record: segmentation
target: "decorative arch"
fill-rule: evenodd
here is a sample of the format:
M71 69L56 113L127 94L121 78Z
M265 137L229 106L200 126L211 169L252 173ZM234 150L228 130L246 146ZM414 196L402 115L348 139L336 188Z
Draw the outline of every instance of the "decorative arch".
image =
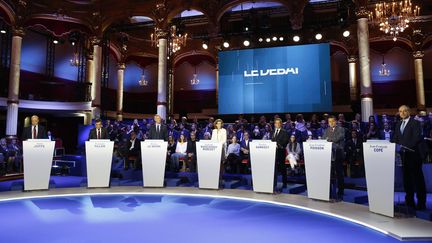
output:
M73 18L65 17L61 20L58 20L55 16L51 15L35 15L25 23L26 27L30 27L39 26L43 28L52 34L57 37L61 37L70 33L76 31L83 33L91 33L90 29L85 23L80 20Z
M404 37L398 37L396 42L391 39L393 38L389 36L381 37L383 36L379 37L370 38L369 43L370 41L370 49L372 49L381 53L385 53L395 47L399 47L411 53L414 49L410 40Z
M221 8L219 10L216 16L216 22L219 23L220 21L220 20L225 13L231 9L241 4L246 3L267 2L272 2L279 3L288 8L288 3L282 0L273 0L269 1L261 0L256 1L248 0L235 0L226 4Z
M205 60L206 60L215 65L217 62L215 57L210 52L201 50L195 50L187 52L178 55L174 58L173 65L175 67L183 60L189 57L194 56L202 56L204 61Z
M15 13L11 6L4 2L5 1L0 1L0 17L4 17L3 18L8 24L13 25L14 25L16 21L15 17Z

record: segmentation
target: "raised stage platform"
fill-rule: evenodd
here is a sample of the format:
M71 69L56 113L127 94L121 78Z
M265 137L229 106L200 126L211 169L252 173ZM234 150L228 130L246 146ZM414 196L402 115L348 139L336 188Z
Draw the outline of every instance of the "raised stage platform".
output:
M194 188L177 187L157 188L145 188L137 186L123 186L103 189L70 188L58 189L52 189L48 191L39 191L27 192L13 191L0 193L0 209L4 202L10 203L16 200L33 200L43 198L57 198L75 196L110 195L166 195L181 196L206 197L228 199L238 199L253 202L263 202L275 205L289 207L307 211L313 213L327 216L360 225L386 235L393 237L398 240L409 241L428 241L432 242L432 222L412 217L408 218L404 217L391 218L379 215L369 212L368 207L363 205L343 202L337 202L331 203L311 200L306 197L301 195L283 194L259 194L252 191L246 190L227 189L221 190L205 190Z

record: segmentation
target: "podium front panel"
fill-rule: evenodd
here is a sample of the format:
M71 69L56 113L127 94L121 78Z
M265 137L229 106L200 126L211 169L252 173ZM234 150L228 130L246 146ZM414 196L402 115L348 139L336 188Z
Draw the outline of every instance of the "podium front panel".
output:
M53 158L54 152L55 142L44 139L43 140L33 139L31 140L23 141L23 156L24 178L24 191L37 190L45 190L49 188L49 182Z
M220 172L222 151L223 143L211 142L200 141L196 142L197 156L197 164L198 178L199 188L208 189L219 189L219 184Z
M90 141L86 141L85 145L86 147L86 156L87 178L87 187L90 188L110 187L110 178L113 152L114 142L107 140L92 140Z
M252 175L253 187L254 192L274 193L274 181L275 165L276 147L276 143L274 142L263 140L255 140L250 142L250 155Z
M376 140L374 141L370 141L363 143L364 160L369 206L370 211L376 213L391 217L394 217L394 195L395 161L395 144L384 140Z
M303 143L305 168L306 172L307 192L309 198L314 199L329 201L330 199L330 185L331 163L332 143L325 140L310 140Z
M167 154L167 147L168 143L162 140L147 140L141 142L141 156L142 160L143 180L143 187L163 187L164 185L165 170Z

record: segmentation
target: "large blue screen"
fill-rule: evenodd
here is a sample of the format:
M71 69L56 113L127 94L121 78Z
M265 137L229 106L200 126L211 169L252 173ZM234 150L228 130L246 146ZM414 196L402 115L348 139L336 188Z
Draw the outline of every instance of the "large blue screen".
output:
M270 113L297 112L327 112L332 110L332 99L330 73L330 49L329 44L312 44L306 45L227 51L219 52L219 79L218 90L219 114Z

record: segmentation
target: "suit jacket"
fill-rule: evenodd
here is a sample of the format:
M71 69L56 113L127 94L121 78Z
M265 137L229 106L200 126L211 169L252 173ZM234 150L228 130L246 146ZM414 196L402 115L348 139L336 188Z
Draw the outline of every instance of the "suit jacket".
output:
M37 139L48 139L46 130L44 126L38 125L37 132ZM24 128L22 136L22 140L32 139L32 125L29 126Z
M334 130L330 127L327 128L324 133L323 139L328 140L326 141L332 142L332 161L342 161L344 157L345 141L345 128L337 126L334 129Z
M363 152L363 142L361 138L357 138L355 143L352 138L346 141L346 155L348 160L352 161L359 160L362 158Z
M289 141L289 136L285 129L281 128L277 136L275 136L276 128L271 134L271 141L276 142L277 146L276 151L276 155L277 159L279 157L282 159L286 158L285 157L285 149Z
M134 143L134 147L131 151L132 143L129 139L127 142L128 155L139 155L139 154L141 150L140 145L141 145L141 141L140 140L136 138Z
M211 141L214 142L219 142L226 143L227 141L227 133L226 129L222 128L219 131L219 133L217 129L213 129L212 135L211 137Z
M106 129L102 127L101 130L100 139L109 139L108 133ZM89 135L88 140L93 139L97 139L97 137L96 128L92 128L94 129L91 129Z
M345 147L345 128L337 126L336 126L333 131L331 127L328 127L325 131L323 137L323 139L333 143L333 148L340 151L343 151Z
M148 139L157 139L167 141L168 139L168 133L167 126L163 124L160 124L160 130L158 133L156 130L156 124L154 124L150 127Z
M405 127L403 133L400 132L400 128L402 124L402 121L399 121L396 126L395 129L392 141L393 142L407 147L418 152L420 148L420 145L423 140L422 135L422 131L421 126L419 121L415 120L411 117Z

